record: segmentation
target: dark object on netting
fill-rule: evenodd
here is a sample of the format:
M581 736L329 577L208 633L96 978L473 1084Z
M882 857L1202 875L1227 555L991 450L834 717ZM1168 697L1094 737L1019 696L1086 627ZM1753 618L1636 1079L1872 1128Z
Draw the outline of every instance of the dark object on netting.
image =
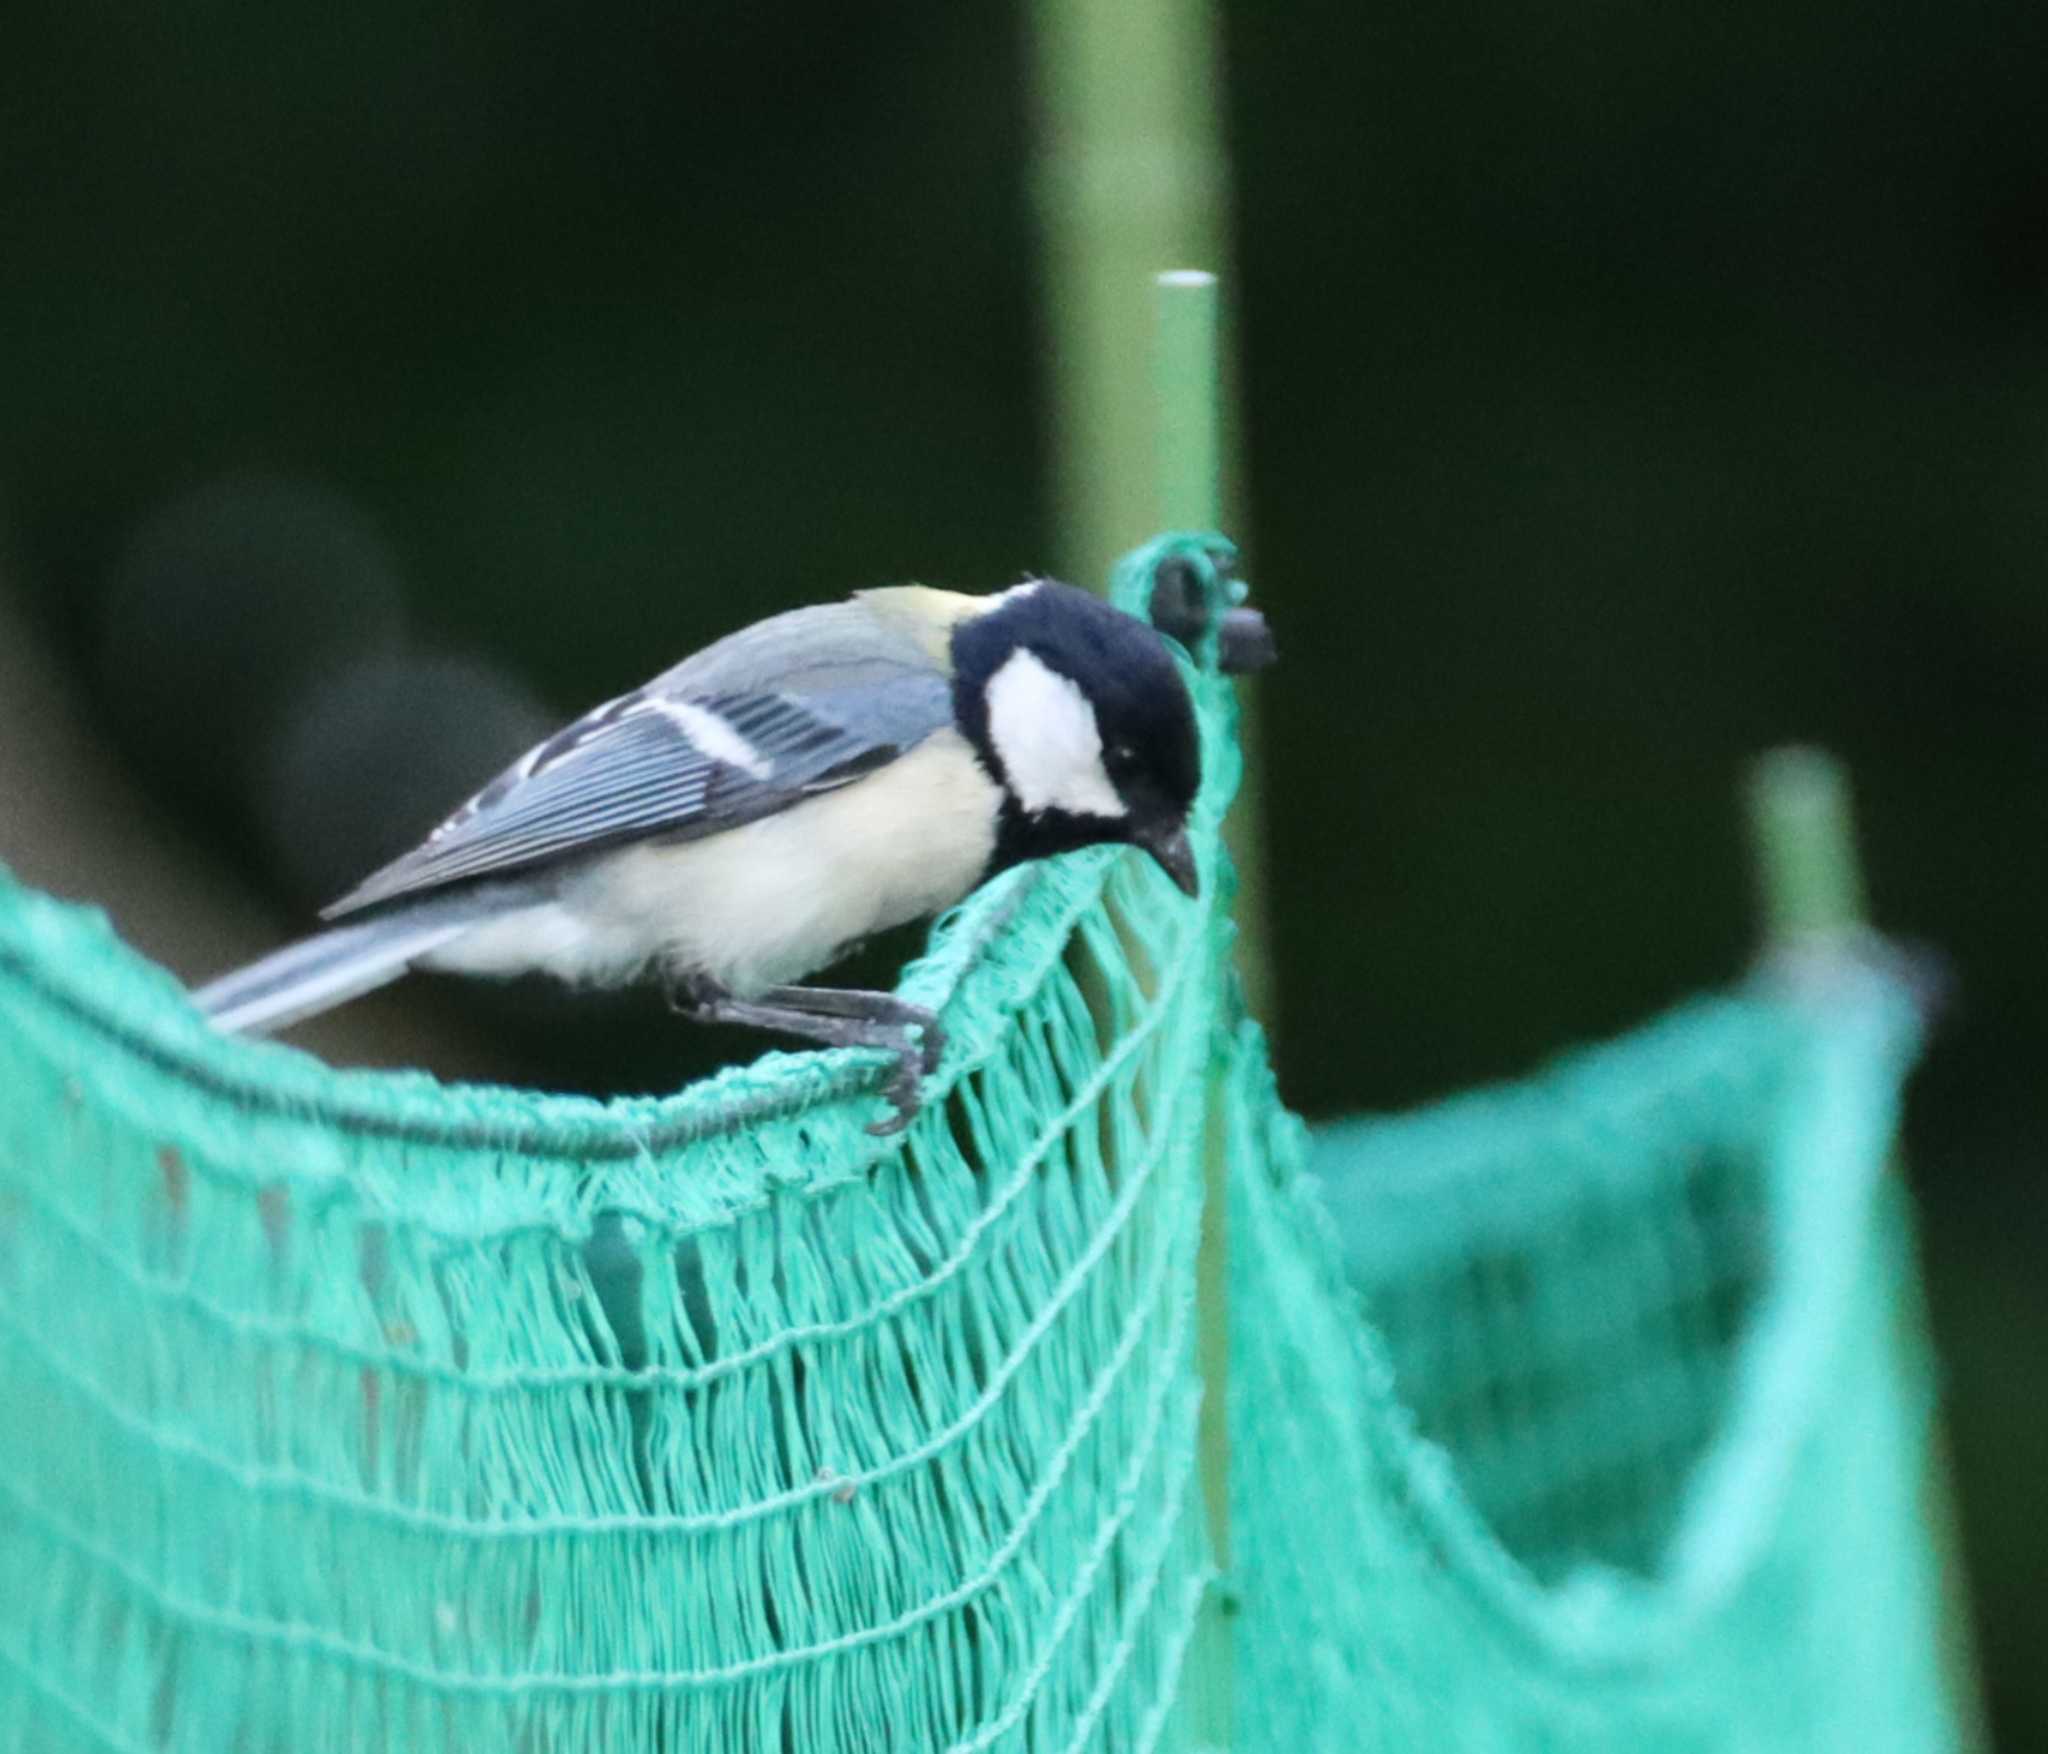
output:
M1266 617L1245 603L1248 587L1237 575L1236 549L1217 537L1206 546L1207 572L1195 556L1169 556L1156 567L1146 610L1155 626L1191 651L1199 652L1213 626L1216 641L1215 664L1225 674L1248 674L1263 670L1277 660L1277 647ZM1219 601L1216 587L1220 581L1223 593Z
M1952 1739L1935 1646L1936 1570L1917 1506L1927 1402L1900 1191L1880 1172L1915 1031L1910 1008L1880 976L1828 984L1825 1003L1752 995L1708 1002L1528 1087L1326 1139L1348 1264L1235 992L1220 818L1238 780L1232 690L1213 667L1230 589L1219 541L1178 537L1123 563L1118 602L1145 607L1164 561L1188 567L1208 609L1192 636L1206 775L1192 830L1205 880L1192 903L1138 856L1101 849L992 884L943 926L902 990L942 1011L951 1045L923 1114L895 1141L867 1136L880 1055L772 1055L669 1098L600 1102L332 1069L283 1047L223 1039L91 914L0 884L0 1750L290 1754L319 1749L849 1753L1193 1749L1221 1739L1216 1673L1236 1650L1231 1746L1247 1749L1927 1749ZM1231 1578L1218 1588L1197 1465L1196 1245L1209 1151L1229 1152Z

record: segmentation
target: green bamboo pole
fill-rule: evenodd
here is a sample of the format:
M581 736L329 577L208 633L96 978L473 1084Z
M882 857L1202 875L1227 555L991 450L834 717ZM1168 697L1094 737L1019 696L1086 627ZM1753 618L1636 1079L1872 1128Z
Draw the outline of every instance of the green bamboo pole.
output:
M1216 275L1202 270L1174 270L1156 275L1156 442L1160 522L1165 529L1214 529L1220 499L1218 292ZM1226 1415L1227 1357L1224 1157L1212 1149L1205 1167L1204 1225L1198 1265L1198 1301L1205 1386L1202 1455L1212 1534L1220 1564L1228 1562L1228 1433Z
M1208 530L1218 527L1221 512L1220 367L1218 288L1215 274L1199 270L1174 270L1156 275L1155 396L1159 526L1170 530ZM1228 1160L1224 1137L1221 1082L1209 1091L1209 1120L1203 1164L1204 1194L1196 1269L1199 1361L1204 1386L1197 1450L1212 1550L1226 1576L1230 1567L1227 1218ZM1211 1591L1201 1632L1196 1704L1205 1743L1226 1748L1231 1740L1234 1687L1232 1639L1223 1599Z
M1824 750L1794 746L1771 751L1757 761L1748 786L1749 816L1768 946L1775 951L1793 953L1844 946L1868 930L1866 891L1857 851L1850 783L1843 765ZM1932 1426L1923 1504L1942 1580L1942 1664L1966 1750L1989 1748L1978 1687L1976 1655L1955 1508L1952 1462L1944 1426L1938 1416ZM1926 1354L1931 1346L1919 1272L1911 1273L1898 1324L1908 1350ZM1895 1155L1890 1169L1903 1179L1903 1166Z
M1866 899L1856 851L1848 782L1840 764L1823 750L1788 746L1768 753L1757 762L1749 788L1749 805L1767 935L1774 946L1789 949L1836 941L1865 929Z
M1105 579L1115 558L1162 528L1219 529L1227 522L1220 496L1222 450L1215 284L1211 276L1167 286L1150 302L1155 273L1169 264L1223 260L1227 214L1215 24L1208 0L1035 0L1031 13L1037 82L1036 195L1044 247L1046 346L1059 565L1069 578ZM1216 1562L1229 1565L1223 1157L1212 1105L1198 1282L1203 1408L1199 1458ZM1221 1749L1231 1744L1233 1644L1226 1600L1211 1590L1188 1668L1187 1706L1198 1744ZM1257 880L1257 845L1232 841L1239 868Z
M1220 353L1218 281L1213 272L1179 268L1156 275L1156 344L1155 351L1159 525L1172 531L1217 529L1221 520Z
M1217 530L1225 527L1227 497L1225 408L1228 359L1217 276L1201 269L1176 269L1155 275L1154 404L1157 410L1154 444L1157 461L1156 527L1170 530ZM1225 829L1236 876L1237 959L1248 1011L1272 1028L1275 1015L1262 791L1251 779L1259 770L1258 683L1247 678L1239 684L1241 710L1238 730L1247 777Z
M1030 11L1036 71L1037 149L1034 188L1043 239L1052 458L1058 520L1055 559L1066 576L1084 581L1105 578L1112 560L1155 533L1151 276L1176 263L1217 263L1224 258L1227 214L1215 24L1206 0L1037 0Z

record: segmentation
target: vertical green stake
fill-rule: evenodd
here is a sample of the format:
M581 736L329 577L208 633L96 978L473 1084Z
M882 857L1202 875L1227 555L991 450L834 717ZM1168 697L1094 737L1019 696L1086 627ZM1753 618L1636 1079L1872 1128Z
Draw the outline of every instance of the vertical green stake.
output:
M1171 530L1211 530L1221 526L1220 414L1218 284L1213 272L1186 268L1157 275L1156 399L1160 424L1158 448L1160 528Z
M1867 898L1857 852L1850 785L1842 764L1824 750L1793 746L1772 751L1757 761L1748 786L1748 804L1768 945L1778 952L1823 947L1852 938L1867 926ZM1967 1750L1988 1748L1976 1678L1975 1637L1970 1621L1955 1506L1952 1463L1944 1425L1937 1414L1930 1433L1924 1507L1942 1578L1942 1655L1946 1681ZM1897 1324L1906 1356L1932 1355L1919 1272L1910 1274ZM1902 1166L1894 1159L1892 1172L1903 1180Z
M1756 764L1749 790L1749 807L1767 932L1774 946L1787 948L1852 933L1864 926L1866 903L1856 850L1848 783L1841 765L1824 750L1789 746L1767 754Z
M1220 531L1224 523L1222 479L1222 348L1217 275L1193 268L1161 272L1154 277L1155 307L1153 362L1157 479L1156 528L1170 531ZM1259 913L1260 841L1255 821L1256 797L1248 787L1236 799L1226 832L1238 879L1238 947L1252 1013L1264 1016L1265 938ZM1246 684L1239 684L1241 706L1248 705ZM1241 742L1248 728L1240 716ZM1253 768L1247 750L1246 773Z
M1201 269L1179 269L1156 275L1155 403L1157 408L1158 528L1179 531L1223 530L1227 522L1223 476L1224 351L1217 276ZM1261 792L1255 784L1244 785L1224 830L1238 879L1236 905L1238 965L1250 1014L1263 1020L1271 1036L1275 1022ZM1248 782L1259 771L1258 683L1248 679L1239 683L1240 715L1238 733Z
M1173 270L1156 276L1157 315L1155 356L1160 526L1172 530L1213 530L1221 524L1220 365L1217 278L1210 271ZM1228 1170L1221 1080L1212 1083L1204 1165L1203 1223L1197 1258L1199 1362L1204 1382L1198 1457L1213 1552L1226 1577L1230 1568L1227 1224ZM1213 1748L1230 1746L1234 1697L1232 1634L1222 1593L1212 1590L1205 1604L1193 1686L1202 1740Z
M1034 191L1041 223L1059 564L1070 578L1104 579L1114 558L1161 529L1159 487L1165 487L1168 528L1219 528L1215 284L1161 290L1162 309L1147 308L1148 280L1164 263L1218 261L1226 254L1228 178L1221 137L1223 110L1214 0L1033 0L1029 12L1036 78ZM1228 1566L1222 1144L1212 1124L1198 1280L1204 1397L1200 1457L1214 1553ZM1187 1668L1183 1697L1198 1745L1222 1749L1231 1743L1231 1639L1221 1594L1212 1590ZM1246 923L1258 848L1244 829L1246 797L1232 815L1232 850L1241 874L1239 920ZM1164 403L1170 406L1155 483L1151 440ZM1162 320L1175 328L1155 361L1149 346ZM1168 357L1186 366L1170 389L1162 378ZM1201 454L1178 449L1192 418Z

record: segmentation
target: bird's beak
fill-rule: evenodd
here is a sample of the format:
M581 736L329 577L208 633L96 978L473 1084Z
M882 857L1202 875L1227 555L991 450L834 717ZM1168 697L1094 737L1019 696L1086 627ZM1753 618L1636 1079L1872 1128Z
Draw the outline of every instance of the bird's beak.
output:
M1132 840L1153 858L1180 890L1192 898L1200 894L1200 881L1194 852L1183 825L1175 823L1140 831Z

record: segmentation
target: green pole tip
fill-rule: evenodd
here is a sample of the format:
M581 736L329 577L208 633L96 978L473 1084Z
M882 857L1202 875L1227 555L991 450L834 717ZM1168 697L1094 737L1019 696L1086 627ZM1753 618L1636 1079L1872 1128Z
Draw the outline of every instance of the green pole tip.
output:
M1769 752L1756 763L1749 784L1749 811L1768 937L1782 947L1860 930L1865 920L1864 888L1856 850L1850 786L1844 766L1826 750L1793 745Z
M1175 269L1156 275L1156 402L1158 413L1159 523L1167 529L1212 529L1220 525L1220 380L1217 276L1203 269Z

